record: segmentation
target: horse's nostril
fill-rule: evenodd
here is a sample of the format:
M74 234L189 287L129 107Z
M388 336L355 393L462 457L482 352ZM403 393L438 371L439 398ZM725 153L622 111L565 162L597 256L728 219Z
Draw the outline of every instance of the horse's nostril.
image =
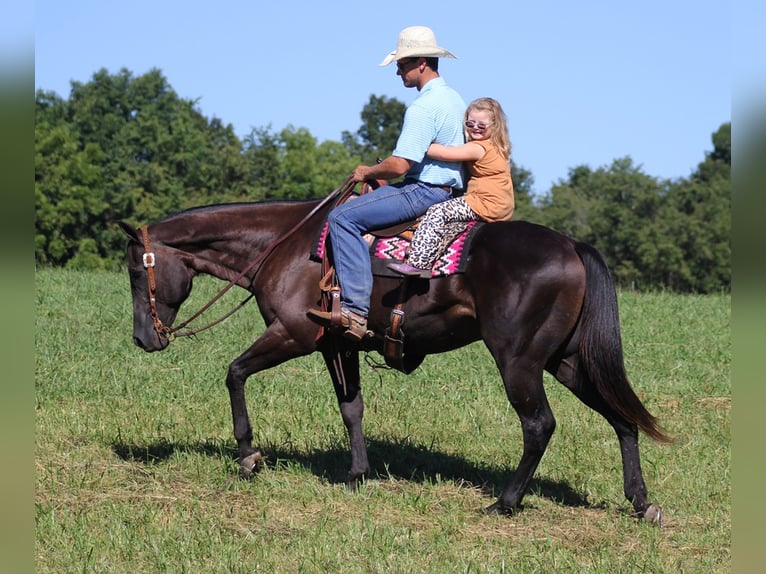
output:
M133 339L135 345L141 348L143 348L143 346L142 342L140 338L134 336Z

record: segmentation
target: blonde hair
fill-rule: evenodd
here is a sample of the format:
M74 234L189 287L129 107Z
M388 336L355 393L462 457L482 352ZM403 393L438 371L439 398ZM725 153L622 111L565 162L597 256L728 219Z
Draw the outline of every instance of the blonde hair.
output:
M469 105L465 113L464 119L468 120L468 116L471 111L488 111L494 128L489 139L500 151L505 158L509 158L511 151L511 144L508 132L507 121L504 111L498 101L492 98L484 97L473 100ZM466 137L467 141L471 141L470 135L466 129Z

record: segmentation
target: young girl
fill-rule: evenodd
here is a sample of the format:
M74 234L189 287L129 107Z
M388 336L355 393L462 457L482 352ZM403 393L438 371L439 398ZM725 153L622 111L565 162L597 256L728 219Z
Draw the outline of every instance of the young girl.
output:
M510 220L514 211L514 197L510 169L510 144L505 115L499 103L491 98L480 98L471 102L466 111L464 124L467 143L459 146L448 146L432 143L427 152L429 158L444 161L459 161L468 162L467 167L471 176L468 182L466 194L431 206L424 216L413 237L409 254L405 262L388 264L389 268L403 275L429 277L431 266L452 240L464 230L466 221L480 220L488 222Z

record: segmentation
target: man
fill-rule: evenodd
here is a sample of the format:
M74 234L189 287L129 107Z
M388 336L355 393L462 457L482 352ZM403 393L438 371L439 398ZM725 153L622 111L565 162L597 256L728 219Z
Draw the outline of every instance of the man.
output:
M422 26L413 26L400 31L396 50L387 55L380 65L385 66L396 60L397 72L405 87L417 89L420 93L405 113L402 131L391 156L374 166L359 165L350 176L354 182L379 179L390 180L405 176L404 182L381 187L333 209L328 217L335 271L341 290L341 322L344 337L359 342L367 335L367 319L373 282L368 245L362 236L368 231L383 228L417 218L431 206L462 193L463 185L461 163L431 160L424 155L432 142L452 146L464 144L463 117L466 106L460 95L441 78L438 71L439 58L456 58L449 51L437 45L433 30ZM323 325L330 325L331 313L312 309L308 311L309 317Z

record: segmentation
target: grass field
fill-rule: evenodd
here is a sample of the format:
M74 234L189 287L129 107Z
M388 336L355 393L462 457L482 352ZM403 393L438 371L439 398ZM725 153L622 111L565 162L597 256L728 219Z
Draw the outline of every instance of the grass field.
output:
M642 440L643 467L651 499L665 508L665 526L661 529L635 521L623 496L618 444L609 425L549 377L545 383L558 425L521 513L511 518L484 516L480 511L494 500L518 461L522 447L519 421L507 402L493 361L480 343L427 360L413 375L370 369L364 371L365 424L373 475L355 494L341 485L349 463L346 434L320 356L305 357L250 378L247 393L256 442L268 457L266 469L253 481L240 481L224 377L229 364L263 329L254 304L194 340L177 340L163 353L146 354L133 345L130 295L127 274L38 270L36 277L36 568L39 573L114 572L496 573L711 573L731 570L731 392L730 295L619 294L627 368L637 392L677 441L669 446ZM181 315L186 317L224 285L203 277ZM228 310L243 294L229 294L213 312Z

